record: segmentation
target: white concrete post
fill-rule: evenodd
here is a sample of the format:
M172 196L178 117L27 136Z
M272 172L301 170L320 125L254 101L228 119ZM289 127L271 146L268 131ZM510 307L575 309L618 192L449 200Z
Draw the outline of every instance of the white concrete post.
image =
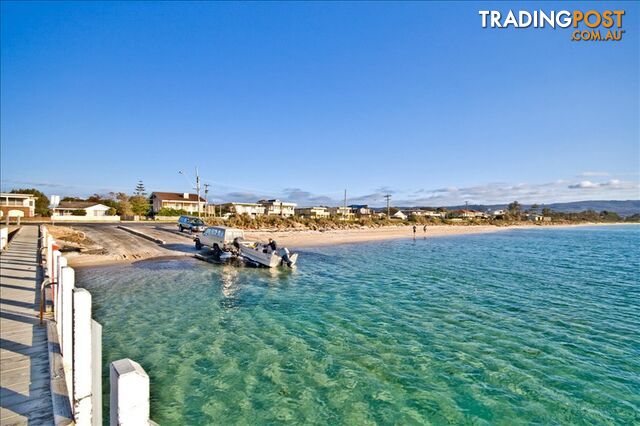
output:
M62 304L62 297L63 279L63 273L62 275L63 268L67 267L67 261L66 257L61 256L59 259L56 275L58 279L58 285L56 293L56 300L54 301L55 307L55 319L57 327L58 337L62 332L61 326Z
M52 269L51 282L56 284L51 285L51 294L52 300L51 300L53 307L53 313L57 312L58 308L57 301L56 301L59 290L59 266L61 255L60 250L54 250L52 257Z
M149 424L149 377L141 366L137 363L129 359L123 359L111 363L110 368L110 426L136 426Z
M102 426L103 422L102 421L102 328L101 324L94 320L92 320L92 375L92 424L95 426Z
M65 377L69 394L73 396L73 296L72 292L75 280L75 274L73 268L65 266L62 270L62 277L63 285L61 293L61 307L60 311L61 315L61 322L59 338L61 352L63 359L63 364L65 373Z
M49 235L48 234L46 241L46 257L47 275L50 279L52 276L52 252L53 238Z
M86 289L76 288L73 291L73 331L74 335L73 342L73 410L76 425L83 426L91 426L92 422L92 381L93 377L92 370L93 365L92 358L92 329L91 306L91 295Z

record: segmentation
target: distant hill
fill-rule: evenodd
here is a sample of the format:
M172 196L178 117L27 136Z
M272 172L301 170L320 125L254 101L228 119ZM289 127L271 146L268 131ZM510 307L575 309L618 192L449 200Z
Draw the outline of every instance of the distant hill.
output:
M570 213L579 212L587 210L594 210L599 212L604 210L614 212L622 216L628 216L640 213L640 200L591 200L587 201L581 201L561 203L539 204L540 208L545 207L557 212ZM484 211L502 209L506 208L507 204L485 205L471 205L467 206L448 206L447 209L451 210L468 208L468 209ZM523 204L523 209L529 209L531 205Z
M561 203L542 204L538 204L540 208L546 207L557 212L570 213L588 210L594 210L599 212L604 210L614 212L624 217L636 214L640 214L640 200L591 200L587 201L581 201ZM444 206L448 210L468 209L481 211L505 209L508 204L494 204L490 205L478 204L468 204L470 205ZM420 207L396 207L401 210L410 209L415 209ZM529 209L532 204L523 204L523 209ZM377 207L376 211L384 211L387 209ZM433 208L439 206L429 206Z

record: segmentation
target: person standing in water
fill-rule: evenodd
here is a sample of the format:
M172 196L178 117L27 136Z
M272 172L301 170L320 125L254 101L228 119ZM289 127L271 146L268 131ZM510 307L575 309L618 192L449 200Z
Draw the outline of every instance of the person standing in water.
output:
M413 225L413 234L415 239L416 233L416 229L417 231L416 225Z

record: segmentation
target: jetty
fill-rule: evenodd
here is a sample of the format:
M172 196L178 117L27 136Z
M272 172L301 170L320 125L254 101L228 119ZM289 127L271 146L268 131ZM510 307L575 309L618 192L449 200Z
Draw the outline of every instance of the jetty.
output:
M0 256L0 425L14 425L97 426L103 424L102 407L102 326L92 318L92 298L87 289L75 287L75 274L45 226L22 226L10 240L8 231ZM149 377L141 366L133 360L125 359L111 361L109 369L110 400L110 424L155 425L149 417Z
M39 318L40 292L36 290L41 282L38 260L38 228L34 226L25 226L18 232L7 249L0 254L0 411L0 424L5 425L36 424L54 424L50 381L47 332L46 326L40 324Z

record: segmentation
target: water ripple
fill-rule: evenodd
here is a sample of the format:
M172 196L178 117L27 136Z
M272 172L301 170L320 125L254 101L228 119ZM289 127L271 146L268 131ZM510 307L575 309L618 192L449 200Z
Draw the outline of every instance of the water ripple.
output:
M163 424L309 423L314 424L533 424L640 424L640 227L610 227L602 228L519 230L496 234L317 248L302 253L297 271L271 271L208 265L189 259L138 263L134 265L80 270L77 280L92 292L95 303L94 315L103 325L105 362L129 356L142 364L152 379L152 418Z

